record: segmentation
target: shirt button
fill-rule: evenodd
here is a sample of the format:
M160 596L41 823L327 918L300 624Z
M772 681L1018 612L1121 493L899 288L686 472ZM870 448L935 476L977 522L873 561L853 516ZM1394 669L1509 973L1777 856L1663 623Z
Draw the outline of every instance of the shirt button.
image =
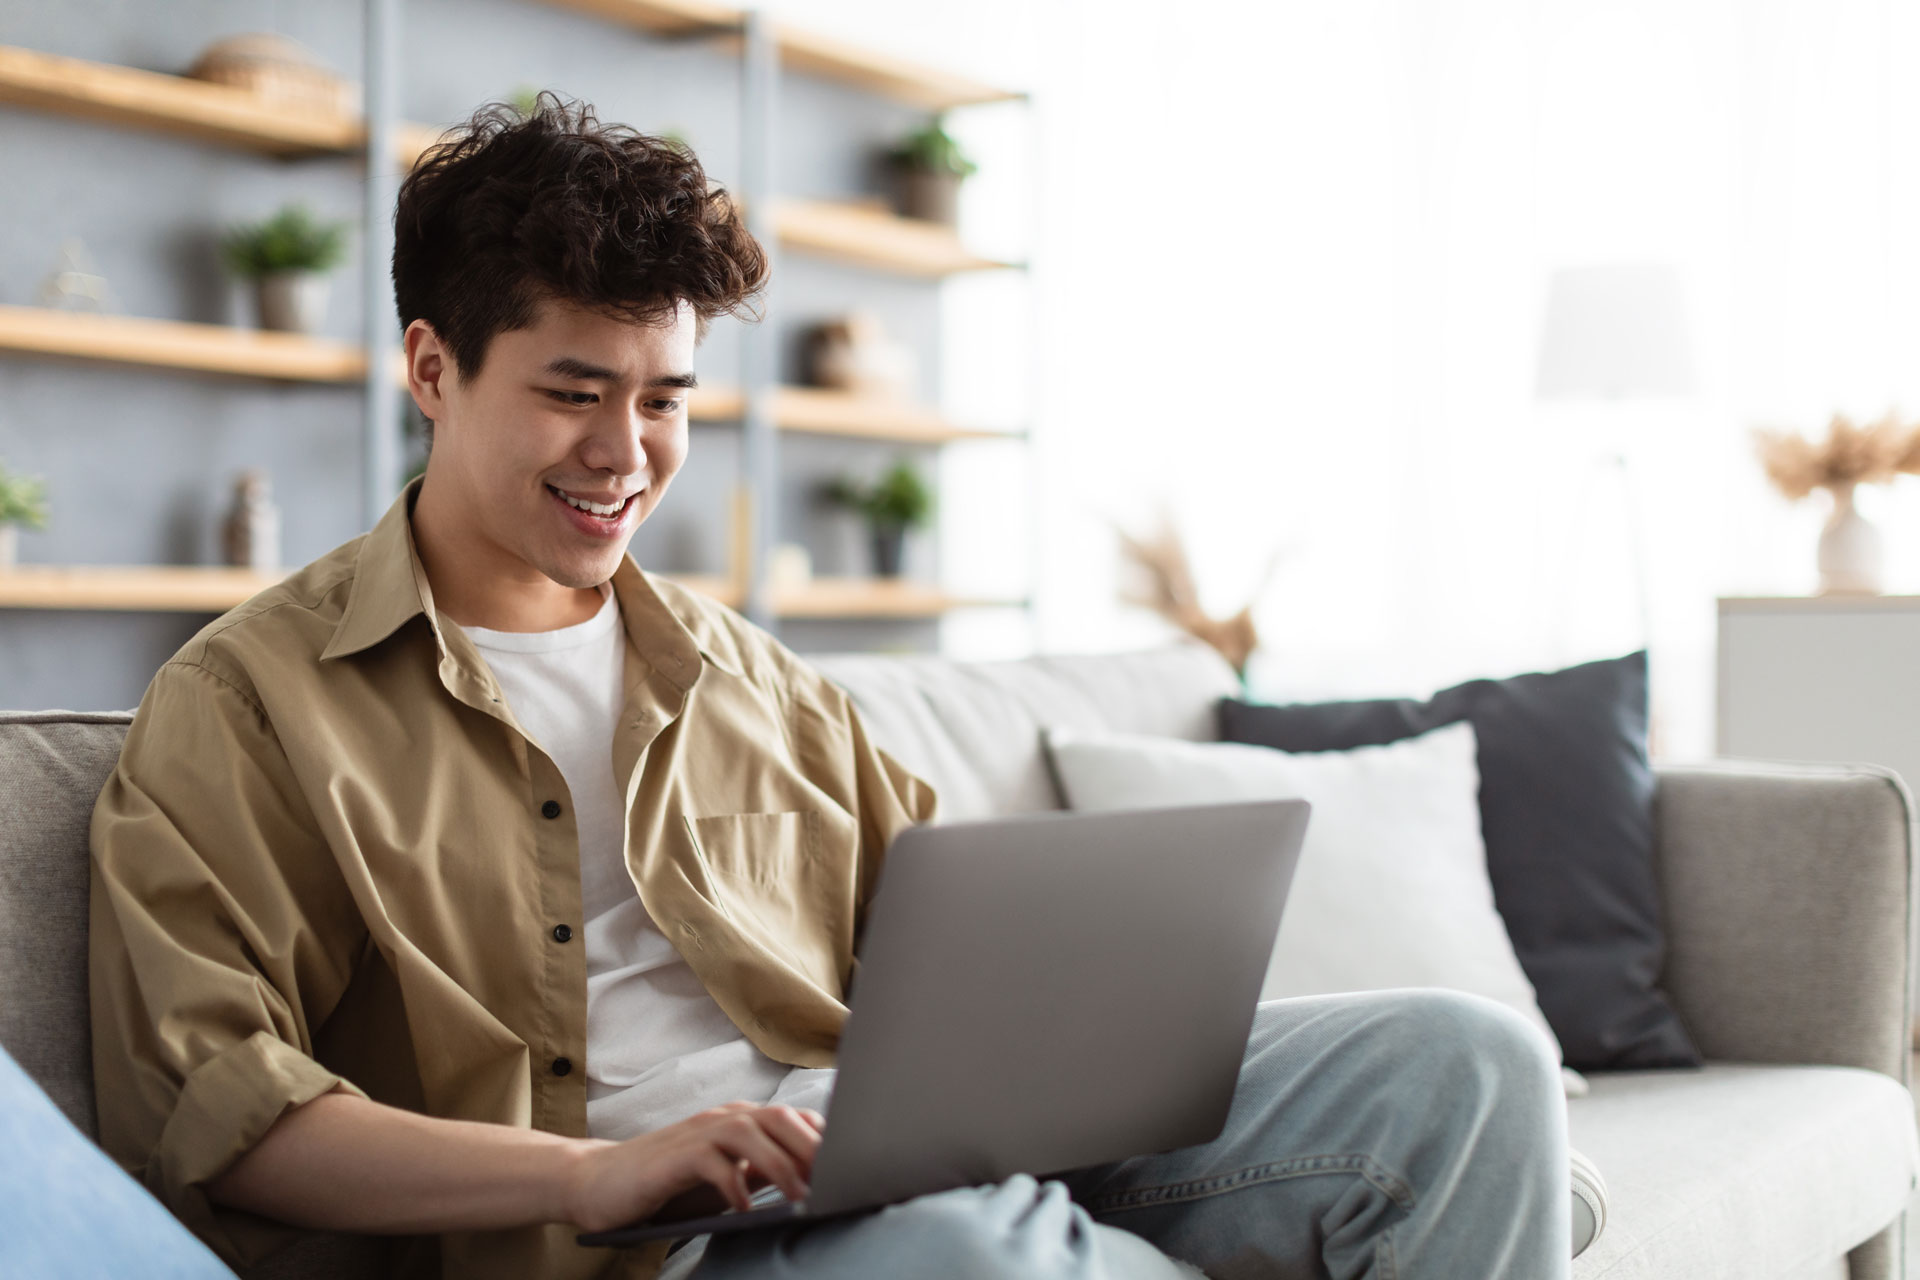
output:
M554 1075L564 1077L572 1071L572 1064L569 1058L563 1057L558 1057L551 1063L551 1070Z
M560 816L562 809L560 804L554 800L548 800L542 804L540 812L546 819L554 819Z
M555 925L552 931L552 936L556 942L565 943L569 941L572 936L572 931L566 923Z

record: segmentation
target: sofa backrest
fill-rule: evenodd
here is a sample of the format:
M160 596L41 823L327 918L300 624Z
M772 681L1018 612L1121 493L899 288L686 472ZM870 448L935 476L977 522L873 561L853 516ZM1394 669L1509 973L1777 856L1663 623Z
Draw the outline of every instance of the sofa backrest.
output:
M873 739L911 771L930 782L940 797L940 822L1065 807L1044 757L1039 731L1048 727L1127 732L1205 741L1219 738L1215 706L1221 697L1240 693L1240 684L1230 667L1214 650L1191 641L1151 650L966 663L931 656L831 655L808 659L851 695Z
M81 1131L95 1135L87 987L88 831L93 803L117 759L132 713L0 712L0 1042Z
M1230 668L1208 648L1186 644L1137 653L968 664L932 657L849 655L819 659L820 668L849 691L876 741L939 790L942 820L1061 806L1042 757L1038 729L1046 725L1117 729L1198 739L1215 737L1213 703L1238 687ZM118 756L132 713L0 712L0 1041L83 1132L95 1135L87 990L88 832L92 806Z

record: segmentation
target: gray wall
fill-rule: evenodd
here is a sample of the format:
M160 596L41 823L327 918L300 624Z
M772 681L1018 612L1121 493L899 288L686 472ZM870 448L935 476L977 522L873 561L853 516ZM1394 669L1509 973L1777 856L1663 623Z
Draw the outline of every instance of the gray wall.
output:
M0 454L12 468L47 477L53 513L48 531L21 536L22 561L41 563L218 563L218 525L238 469L263 465L274 477L287 564L303 564L360 532L360 388L290 385L0 354ZM80 236L129 315L251 325L250 301L221 274L214 246L221 227L305 198L322 214L359 220L361 162L349 157L277 161L245 152L0 105L0 169L10 181L0 229L0 303L32 305L65 237ZM603 120L685 135L720 182L735 180L739 155L738 62L712 48L666 42L529 0L405 0L402 111L408 120L446 125L527 85L589 100ZM178 74L213 40L245 31L276 31L304 43L338 73L361 80L361 0L171 0L162 6L137 0L0 0L0 43ZM160 663L208 619L206 615L0 610L0 707L131 707ZM784 192L821 198L880 193L875 154L917 119L911 110L834 85L791 75L782 82L778 180ZM774 294L785 378L798 377L800 326L857 304L872 309L919 350L924 395L936 395L938 310L935 286L787 255L781 259ZM737 427L696 424L690 460L662 506L634 538L633 553L647 568L716 573L726 568L729 497L740 459ZM783 436L780 538L807 543L820 574L864 572L864 549L850 516L820 511L811 499L822 479L840 470L874 474L900 452L892 446ZM794 622L781 635L801 650L933 647L933 624ZM351 257L334 276L325 335L357 341L363 304L357 234ZM738 377L739 327L721 322L701 349L700 372L711 383ZM933 572L938 550L926 534L910 547L908 571ZM931 468L936 453L914 451Z

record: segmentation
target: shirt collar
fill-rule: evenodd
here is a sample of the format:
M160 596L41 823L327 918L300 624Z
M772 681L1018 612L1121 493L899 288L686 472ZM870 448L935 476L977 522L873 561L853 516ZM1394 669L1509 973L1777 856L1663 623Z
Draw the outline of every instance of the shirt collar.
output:
M322 662L359 653L385 641L416 615L424 615L439 641L440 629L431 591L412 531L411 512L425 477L414 477L363 541L345 609L321 658ZM627 634L642 657L665 677L685 690L692 687L705 660L736 675L740 674L698 640L693 626L662 599L630 555L625 555L610 579Z

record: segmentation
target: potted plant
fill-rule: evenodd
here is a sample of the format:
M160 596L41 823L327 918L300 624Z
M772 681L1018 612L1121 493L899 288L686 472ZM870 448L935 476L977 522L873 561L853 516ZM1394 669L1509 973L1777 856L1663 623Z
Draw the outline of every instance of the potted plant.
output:
M856 511L867 520L876 572L881 577L897 577L901 571L906 530L927 524L933 508L933 495L922 477L909 462L897 462L872 486L864 486L843 476L827 485L826 496L830 503Z
M343 259L348 222L318 222L304 204L290 204L262 223L231 226L221 239L221 250L230 272L255 284L261 329L312 334L318 330L325 307L328 282L325 274Z
M897 177L900 212L905 216L952 226L957 224L959 188L963 180L976 172L978 167L946 130L944 113L904 138L888 156Z
M1832 496L1832 512L1818 543L1819 594L1879 594L1883 585L1883 541L1881 533L1855 510L1854 496L1857 485L1886 483L1904 471L1920 471L1920 431L1900 424L1892 415L1861 427L1842 415L1832 417L1825 440L1812 441L1791 433L1755 432L1756 447L1767 475L1784 497L1795 502L1824 487Z
M45 529L47 513L44 482L41 478L13 474L0 462L0 571L12 567L17 563L17 540L19 528Z

